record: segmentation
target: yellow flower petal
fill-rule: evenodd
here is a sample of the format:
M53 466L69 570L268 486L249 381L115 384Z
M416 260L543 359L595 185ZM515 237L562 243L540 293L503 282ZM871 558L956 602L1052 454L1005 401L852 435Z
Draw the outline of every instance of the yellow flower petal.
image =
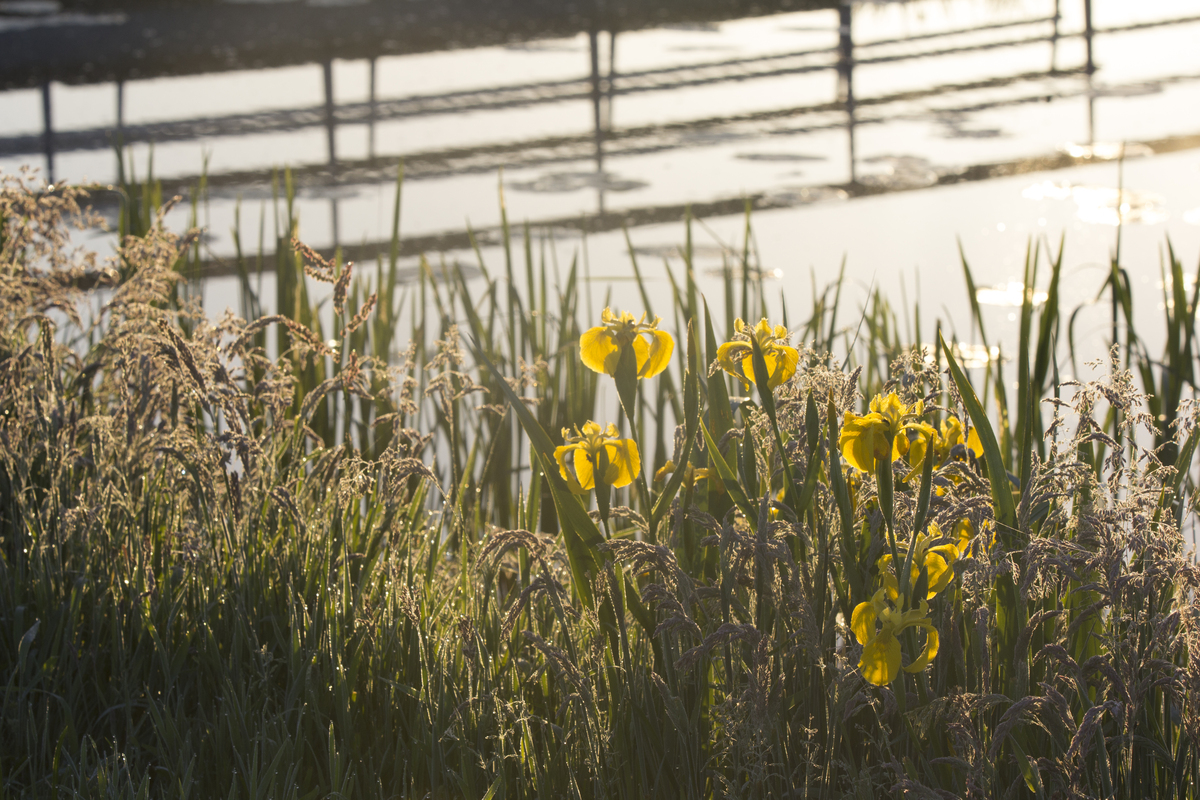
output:
M742 366L747 346L744 342L728 342L718 346L717 358L719 366L726 372L735 377L741 382L744 388L748 390L752 377L747 375Z
M583 448L575 449L574 458L574 466L578 481L582 491L592 490L595 486L592 461L590 456Z
M904 668L905 672L916 673L923 671L937 654L939 650L939 635L937 629L930 623L926 623L919 626L926 629L926 646L920 657Z
M638 366L638 378L652 378L664 371L668 366L674 347L674 341L669 333L655 329L646 332L651 338L646 360L639 359Z
M578 444L568 444L556 448L554 452L554 456L559 465L561 477L567 481L569 489L574 493L581 494L587 491L580 484L574 473L568 470L566 462L567 454L571 452L579 453Z
M596 372L614 375L619 359L620 349L606 327L601 326L589 329L580 337L580 349L581 359L586 366Z
M967 438L967 446L974 454L979 459L983 456L983 447L976 428L972 425Z
M647 322L644 314L641 320L635 320L630 312L622 312L618 315L606 307L601 314L602 325L587 330L580 338L580 352L583 363L594 371L615 376L621 353L628 348L633 348L639 377L650 377L666 369L675 343L669 333L657 329L660 319L656 317L653 322Z
M605 451L609 462L605 477L608 484L616 488L620 488L630 484L640 472L640 455L635 442L631 438L622 440L610 440L605 443Z
M970 548L971 541L974 536L974 530L972 522L967 518L962 518L959 522L955 524L954 533L955 544L958 550L960 558L967 554Z
M859 665L865 679L872 684L883 686L890 684L899 672L901 661L900 642L887 630L864 645Z
M787 344L788 335L786 327L779 325L772 327L765 318L751 328L738 318L734 326L737 339L719 346L717 356L718 364L728 373L738 378L747 390L750 384L757 384L753 367L753 346L745 340L750 337L757 343L762 353L768 376L768 388L773 389L791 379L797 369L799 354L796 349Z
M650 347L648 343L639 336L633 340L631 345L635 355L635 361L637 368L639 377L641 377L641 370L648 360Z
M955 573L944 556L944 551L938 552L941 548L933 548L925 553L924 565L928 578L928 586L927 599L931 599L946 588ZM953 546L946 546L953 550Z
M771 355L771 360L768 364L770 376L770 383L772 388L780 386L790 380L796 372L799 354L795 348L788 346L776 346Z
M885 457L890 447L887 438L887 425L883 417L876 412L860 417L852 411L847 411L839 439L839 445L847 461L857 469L869 473L874 472L877 459Z
M876 616L872 602L863 601L856 606L852 614L851 627L859 643L863 645L868 643L875 633Z

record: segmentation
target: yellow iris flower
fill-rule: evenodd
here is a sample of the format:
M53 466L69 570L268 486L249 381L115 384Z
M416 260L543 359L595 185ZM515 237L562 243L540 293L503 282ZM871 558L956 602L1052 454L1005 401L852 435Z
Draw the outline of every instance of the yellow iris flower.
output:
M566 444L555 449L554 455L559 465L561 474L573 493L581 494L595 488L595 472L601 451L606 455L607 465L603 478L605 484L618 488L629 485L641 471L640 455L634 439L620 439L616 426L610 423L605 430L596 422L590 421L572 435L567 428L562 431ZM572 470L568 469L567 454L573 454L571 461Z
M962 518L954 526L951 538L958 551L960 559L971 555L985 554L996 542L996 531L992 528L990 537L986 536L978 541L975 541L975 529L971 521L967 518ZM984 531L985 535L990 528L990 523L985 523Z
M906 672L917 673L924 669L937 654L939 647L938 631L929 619L928 604L922 600L918 608L901 613L885 599L885 589L880 589L869 602L861 602L852 613L851 627L863 650L859 665L865 679L875 685L884 686L894 681L901 668L901 648L898 634L911 626L926 629L926 648L919 657L903 668Z
M962 443L979 459L984 453L976 428L972 427L964 439L962 423L955 417L950 417L941 423L940 428L933 436L933 451L935 455L935 465L940 466L950 459L954 448ZM921 468L927 448L925 437L917 437L912 443L908 454L909 462L915 471Z
M585 331L580 338L581 359L586 366L596 372L615 376L621 353L631 347L636 358L637 374L638 379L653 377L666 369L674 348L674 341L669 333L656 329L662 318L656 317L653 322L647 322L645 313L637 322L630 312L621 312L618 316L607 306L601 313L602 324Z
M694 487L699 480L709 480L712 487L719 492L724 492L724 484L715 469L704 467L696 467L689 461L684 469L684 477L682 483L688 487ZM672 460L668 460L655 474L654 483L664 482L670 474L679 468Z
M963 555L956 543L932 545L933 541L944 537L937 523L930 522L928 534L918 534L910 570L909 587L915 587L923 570L927 580L927 593L924 600L932 599L949 585L954 576L953 564ZM896 570L892 568L892 554L882 555L877 563L888 598L895 603L899 598L899 588L897 583ZM906 559L909 543L899 543L898 549L901 560Z
M922 400L910 405L903 404L894 392L885 398L877 396L871 400L868 414L860 416L851 411L846 412L839 440L839 445L846 460L858 470L870 473L875 471L877 463L889 458L894 461L905 455L909 449L908 430L918 431L917 441L936 434L932 426L918 420L924 412Z
M717 353L718 365L728 373L739 379L746 391L752 383L756 384L753 366L753 351L750 342L751 337L758 342L768 373L768 388L773 389L789 380L796 372L799 355L798 350L788 344L789 335L785 325L771 326L764 317L752 330L744 321L739 318L735 320L735 339L720 346Z

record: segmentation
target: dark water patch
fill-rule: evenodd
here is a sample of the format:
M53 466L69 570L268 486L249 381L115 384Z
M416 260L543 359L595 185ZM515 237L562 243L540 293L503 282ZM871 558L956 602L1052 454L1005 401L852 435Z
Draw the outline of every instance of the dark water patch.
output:
M422 0L372 0L355 5L351 14L342 5L302 3L228 4L207 0L169 2L162 0L75 0L63 5L68 12L121 13L121 19L100 29L77 19L66 24L40 25L17 31L0 30L0 89L30 88L51 81L73 84L283 66L340 59L357 59L495 45L572 36L588 30L634 30L673 24L714 25L723 20L834 6L834 0L659 0L653 4L634 0Z

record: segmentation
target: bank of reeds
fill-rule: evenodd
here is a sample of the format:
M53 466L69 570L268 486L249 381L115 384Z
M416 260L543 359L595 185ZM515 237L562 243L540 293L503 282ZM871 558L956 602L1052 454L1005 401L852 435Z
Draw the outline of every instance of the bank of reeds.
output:
M498 270L469 281L459 269L426 262L416 284L398 284L395 252L370 271L325 259L297 243L290 212L277 223L277 313L265 316L247 265L242 317L205 318L183 276L198 257L194 238L174 236L139 205L112 271L70 248L64 227L79 216L79 192L5 182L0 203L0 795L15 797L1010 797L1196 798L1200 765L1199 573L1179 533L1195 511L1190 475L1198 437L1192 396L1196 299L1171 253L1165 356L1148 354L1133 330L1129 281L1112 267L1115 361L1092 382L1058 385L1056 351L1071 329L1056 292L1062 262L1031 251L1026 285L1050 269L1050 299L1038 308L1026 291L1014 364L989 361L966 376L955 343L906 342L885 297L850 311L834 284L789 332L754 325L767 307L748 252L727 271L725 298L702 298L688 269L672 277L673 301L656 329L601 319L601 309L583 306L577 269L556 276L541 260L528 230ZM597 386L612 380L620 417L598 419ZM328 284L327 310L313 300L315 284ZM751 324L735 336L735 310Z

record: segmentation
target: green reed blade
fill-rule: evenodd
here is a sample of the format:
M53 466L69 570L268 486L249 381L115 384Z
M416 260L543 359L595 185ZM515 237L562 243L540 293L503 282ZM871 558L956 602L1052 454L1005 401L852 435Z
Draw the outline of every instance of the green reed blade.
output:
M954 357L951 349L943 337L939 342L950 369L952 377L970 417L971 423L977 430L984 453L997 521L1007 544L1014 544L1011 538L1015 533L1016 516L1011 487L998 442L990 422L970 382Z
M669 508L682 483L698 432L698 422L700 418L699 376L700 366L700 357L695 327L689 323L688 332L687 358L688 368L685 377L684 419L685 429L685 441L680 460L652 508L650 520L651 541L655 540L659 523Z
M723 481L729 494L748 521L757 519L757 511L751 504L741 486L738 482L738 478L721 454L716 443L703 420L700 419L700 429L705 439L708 448L710 461L717 470Z
M563 531L575 589L584 603L590 606L592 602L591 579L599 576L604 559L598 548L605 540L579 499L570 490L566 482L559 473L554 455L555 445L544 429L532 414L524 402L506 382L503 375L485 354L478 341L473 338L471 344L478 363L485 365L496 379L496 386L504 393L542 462L541 468L547 480Z

